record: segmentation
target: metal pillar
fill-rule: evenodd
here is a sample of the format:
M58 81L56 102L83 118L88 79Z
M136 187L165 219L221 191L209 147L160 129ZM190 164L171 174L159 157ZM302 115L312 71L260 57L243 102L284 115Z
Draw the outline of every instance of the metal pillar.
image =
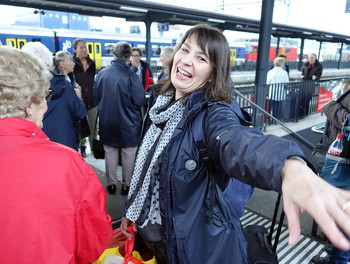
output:
M271 38L272 26L272 21L274 4L274 0L262 0L262 7L260 24L258 52L256 70L256 74L255 83L258 87L256 90L256 103L263 108L265 108L265 104L266 98L265 89L259 86L266 84L266 78L267 72L269 68L269 55ZM255 112L253 116L255 126L261 129L263 128L263 114L260 112Z
M343 44L344 44L342 41L341 45L339 58L338 63L338 67L336 68L340 69L340 65L342 56Z
M55 49L55 53L59 51L59 38L57 37L57 33L58 32L54 31L54 41Z
M277 40L277 44L275 52L275 57L277 57L280 52L279 53L280 41L280 37L278 37Z
M151 29L151 25L152 23L150 19L148 18L146 18L144 22L146 26L146 43L145 47L146 51L146 61L150 66L151 62Z
M304 43L305 39L303 37L301 40L300 52L299 57L298 67L298 71L301 71L303 64L303 55Z
M320 61L321 51L322 47L322 43L324 42L320 41L319 50L317 59Z

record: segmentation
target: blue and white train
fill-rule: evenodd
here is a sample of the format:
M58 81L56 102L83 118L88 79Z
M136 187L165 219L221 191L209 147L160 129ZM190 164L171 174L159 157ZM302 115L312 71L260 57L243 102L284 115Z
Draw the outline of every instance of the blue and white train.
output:
M63 51L67 51L73 54L73 41L77 38L81 38L86 40L89 57L95 61L97 69L100 69L107 66L113 58L112 51L115 44L120 41L125 41L129 43L134 47L139 47L145 55L145 37L132 34L124 35L90 31L84 31L61 29L50 29L34 27L14 26L0 26L0 42L4 45L12 46L20 49L25 43L33 41L39 41L45 45L53 53L61 50ZM159 55L163 46L171 46L176 44L173 39L159 38L151 38L151 66L159 68L160 66ZM231 66L233 67L244 62L245 58L245 45L240 43L233 43L230 48L231 58Z

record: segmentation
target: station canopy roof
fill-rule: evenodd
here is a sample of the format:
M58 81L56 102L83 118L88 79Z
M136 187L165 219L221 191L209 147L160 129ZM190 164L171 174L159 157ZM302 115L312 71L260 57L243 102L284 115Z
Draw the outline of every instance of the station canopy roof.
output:
M203 11L175 6L143 1L129 0L37 0L0 0L0 4L51 10L77 13L81 15L96 16L108 16L124 18L128 21L151 22L169 23L171 25L179 24L184 25L194 25L199 23L208 22L223 30L231 30L252 33L259 33L260 21L246 18L211 12ZM273 23L272 30L273 37L299 38L310 39L327 42L341 42L350 45L350 36L305 28Z

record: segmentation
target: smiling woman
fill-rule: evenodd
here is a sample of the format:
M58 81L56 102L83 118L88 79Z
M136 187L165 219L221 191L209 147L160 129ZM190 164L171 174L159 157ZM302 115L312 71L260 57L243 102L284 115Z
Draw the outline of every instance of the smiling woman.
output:
M214 168L217 173L215 179L222 179L220 186L227 186L230 176L256 187L283 193L285 211L288 218L290 238L288 244L295 245L300 234L299 214L305 211L312 215L333 243L340 248L349 249L350 244L339 229L343 229L350 236L350 228L347 224L350 220L350 209L343 210L343 204L350 200L350 192L335 189L319 177L307 166L304 155L295 142L269 135L265 136L260 130L250 127L251 118L230 95L230 54L227 40L218 29L203 24L195 26L186 32L171 61L170 76L160 87L156 87L154 91L160 91L154 105L148 113L152 123L144 137L138 152L121 227L122 232L131 239L131 235L127 230L127 226L131 223L155 254L159 263L249 263L247 246L240 222L235 210L228 202L218 184L213 178L209 167ZM199 149L193 135L196 129L203 130L203 139L208 153L210 166L200 158ZM200 127L196 127L195 118L204 112L203 121Z

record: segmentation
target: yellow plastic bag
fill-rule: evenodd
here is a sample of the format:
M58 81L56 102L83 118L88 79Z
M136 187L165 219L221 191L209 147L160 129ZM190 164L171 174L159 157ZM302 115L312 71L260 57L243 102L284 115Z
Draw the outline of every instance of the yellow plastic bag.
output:
M134 240L135 238L133 230L131 226L128 226L128 232L133 235L132 239L130 241L126 238L125 252L126 252L125 256L122 256L119 251L119 247L106 249L97 261L96 261L92 264L103 264L103 263L106 258L108 254L112 254L122 258L123 259L127 259L127 263L142 264L158 264L154 255L152 259L145 261L144 261L139 253L139 252L133 250L134 244Z
M124 258L119 252L119 247L114 248L106 249L97 261L96 261L92 264L102 264L103 262L106 258L108 254L112 254L118 256L122 258ZM145 261L143 259L139 253L140 252L134 251L132 253L133 256L144 264L157 264L157 262L154 255L152 259Z

